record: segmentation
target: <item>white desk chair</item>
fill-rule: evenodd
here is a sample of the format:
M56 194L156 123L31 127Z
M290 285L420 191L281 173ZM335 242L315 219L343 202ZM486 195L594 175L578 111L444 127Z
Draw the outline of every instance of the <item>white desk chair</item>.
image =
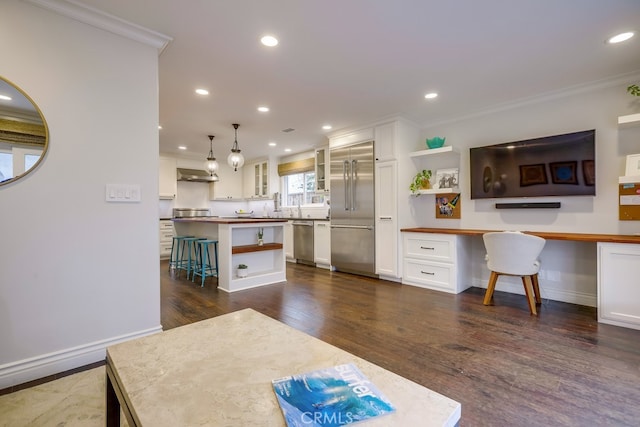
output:
M484 299L484 305L490 305L496 284L499 275L521 276L531 314L537 315L536 304L541 302L538 280L538 274L540 267L540 262L538 258L546 242L543 238L519 232L506 231L485 233L483 238L487 254L486 258L488 267L491 273Z

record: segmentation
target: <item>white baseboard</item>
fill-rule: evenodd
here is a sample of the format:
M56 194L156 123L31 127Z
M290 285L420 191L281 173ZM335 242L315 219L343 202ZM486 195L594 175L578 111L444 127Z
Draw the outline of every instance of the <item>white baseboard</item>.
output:
M597 307L597 295L585 293L549 288L540 285L541 299L546 299L593 307ZM518 283L511 283L505 280L499 280L495 290L524 295L524 289L521 281ZM487 289L487 282L477 279L473 279L473 286Z
M114 344L157 333L162 331L162 325L156 327L132 333L71 348L9 363L0 366L0 389L3 389L87 365L104 360L106 356L106 348Z

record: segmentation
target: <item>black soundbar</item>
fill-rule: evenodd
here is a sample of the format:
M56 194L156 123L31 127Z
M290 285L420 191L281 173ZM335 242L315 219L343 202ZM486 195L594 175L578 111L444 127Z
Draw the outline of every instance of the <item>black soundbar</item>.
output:
M496 203L495 205L496 209L523 209L532 208L536 209L541 208L561 208L561 202L524 202L522 203Z

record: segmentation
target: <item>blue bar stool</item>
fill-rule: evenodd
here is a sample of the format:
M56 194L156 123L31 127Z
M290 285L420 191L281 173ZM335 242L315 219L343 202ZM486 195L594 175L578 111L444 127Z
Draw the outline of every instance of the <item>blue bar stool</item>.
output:
M179 262L179 257L181 246L185 245L184 244L184 239L190 237L195 237L193 236L173 236L171 251L169 262L169 270L178 268Z
M201 276L201 286L203 288L206 277L218 277L218 240L204 239L206 240L199 240L195 242L196 248L196 264L194 272L192 276L192 281L195 281L195 276L197 275ZM215 266L211 263L211 253L209 249L209 245L213 245L214 252Z
M192 270L195 271L196 264L196 260L194 255L196 247L195 243L200 240L204 240L206 238L198 237L184 237L182 246L180 252L179 259L176 267L178 271L177 275L179 278L179 270L186 270L187 274L187 278L188 280ZM185 249L187 253L185 258Z

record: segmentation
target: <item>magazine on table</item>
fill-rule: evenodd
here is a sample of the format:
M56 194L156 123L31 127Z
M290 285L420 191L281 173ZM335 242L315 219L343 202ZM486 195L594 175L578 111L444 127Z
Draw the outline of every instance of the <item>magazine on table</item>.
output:
M288 427L305 427L316 426L329 427L350 424L394 412L395 408L383 394L362 373L354 364L343 364L298 375L290 376L273 380L272 385L285 418Z

